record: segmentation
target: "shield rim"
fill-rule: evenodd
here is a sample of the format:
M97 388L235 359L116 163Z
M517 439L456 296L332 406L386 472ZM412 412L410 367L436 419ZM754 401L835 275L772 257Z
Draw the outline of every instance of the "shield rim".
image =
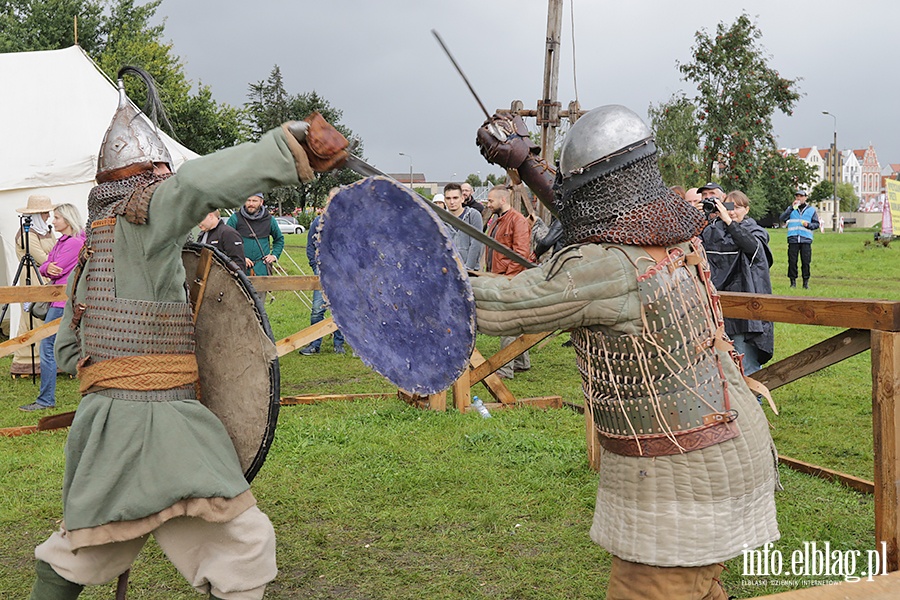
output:
M445 388L435 389L418 386L413 389L406 389L386 373L380 361L374 359L367 353L360 353L358 348L354 345L354 351L366 365L405 391L419 395L438 393L447 389L469 368L472 354L476 346L477 336L477 317L473 292L468 278L467 271L452 242L446 234L445 226L419 195L414 193L391 178L378 175L363 178L342 188L340 193L350 188L360 187L370 184L375 185L381 182L389 184L395 189L402 193L434 223L437 235L445 241L452 255L453 263L459 275L459 279L472 299L468 325L471 336L467 347L466 358L461 364L453 380ZM332 306L332 315L336 323L344 332L345 338L352 344L352 333L347 334L354 329L343 322L343 315ZM320 264L319 270L323 291L327 294L330 283L329 268L323 268ZM327 231L328 223L328 207L326 207L319 225L319 233ZM320 240L319 251L323 247ZM363 350L370 349L365 344Z
M280 408L280 367L277 355L274 360L270 362L268 367L270 384L266 428L259 448L245 471L244 476L248 483L252 482L264 463L274 440ZM191 252L199 256L203 249L211 250L213 259L226 271L239 281L242 289L248 297L266 336L275 344L275 339L265 309L264 304L247 276L241 270L233 271L228 265L232 262L224 253L213 246L191 241L184 245L182 252ZM191 275L186 272L186 278L189 286L191 281ZM202 397L199 401L203 403Z

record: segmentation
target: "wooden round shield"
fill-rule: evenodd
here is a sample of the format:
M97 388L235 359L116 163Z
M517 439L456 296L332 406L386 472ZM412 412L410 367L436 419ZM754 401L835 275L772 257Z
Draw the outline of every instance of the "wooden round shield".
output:
M329 302L335 321L355 352L364 362L403 390L422 395L446 390L466 370L475 342L475 303L466 272L443 225L422 199L406 188L385 177L371 177L342 189L330 202L321 220L318 253L320 280Z
M280 401L279 365L274 340L263 305L246 276L228 268L229 258L212 247L189 243L184 249L182 256L195 314L196 353L200 380L200 401L222 421L233 442L247 481L251 481L261 467L274 437Z

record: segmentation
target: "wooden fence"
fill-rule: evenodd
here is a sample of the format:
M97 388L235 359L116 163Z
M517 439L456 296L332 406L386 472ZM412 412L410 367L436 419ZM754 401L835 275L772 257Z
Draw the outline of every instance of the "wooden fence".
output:
M900 543L900 427L900 302L886 301L795 297L721 292L722 308L726 317L808 325L830 326L844 329L839 334L768 366L752 376L773 390L871 348L871 360L874 463L875 540L886 543L888 571L898 571L898 547ZM54 301L66 298L64 286L49 286L30 287L0 287L0 304L26 301ZM319 289L317 277L251 277L258 290L304 290ZM599 446L592 427L587 427L589 453L594 465L599 458ZM487 359L478 374L481 379L500 366L499 362ZM808 589L776 596L804 598ZM855 593L839 597L859 598Z

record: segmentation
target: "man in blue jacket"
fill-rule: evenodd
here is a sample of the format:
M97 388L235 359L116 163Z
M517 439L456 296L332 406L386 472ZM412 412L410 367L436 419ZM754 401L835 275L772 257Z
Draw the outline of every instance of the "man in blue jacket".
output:
M316 215L309 228L306 252L309 264L315 275L319 275L319 265L317 253L319 238L318 228L320 221L320 215ZM326 301L322 290L314 290L310 321L311 326L323 320L326 312ZM309 356L320 352L322 338L319 338L298 351L300 355ZM333 349L335 354L345 354L344 337L340 330L335 330L333 339L334 343ZM341 188L335 187L329 191L326 201L326 206Z
M788 276L790 280L790 287L795 288L798 274L797 265L799 255L802 265L802 272L803 288L808 290L809 286L811 257L811 245L813 241L813 232L818 229L820 225L818 216L815 208L807 203L807 192L799 188L795 193L793 204L785 210L780 217L780 221L787 223L788 233Z

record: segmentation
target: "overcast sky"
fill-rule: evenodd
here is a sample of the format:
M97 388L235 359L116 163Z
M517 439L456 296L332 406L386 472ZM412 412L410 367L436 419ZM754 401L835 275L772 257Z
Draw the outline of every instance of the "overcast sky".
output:
M184 62L189 79L209 85L216 100L238 106L246 102L249 83L266 79L275 64L280 66L288 93L318 92L343 113L343 122L362 138L368 162L387 172L408 172L410 166L431 180L464 179L468 173L500 172L483 161L474 144L475 133L485 117L429 31L439 31L489 111L506 107L516 98L532 109L541 95L547 22L546 0L357 0L216 0L163 0L157 15L165 19L165 35ZM830 146L835 123L823 110L836 115L839 148L863 148L873 143L881 164L900 163L900 121L897 117L898 96L896 3L883 0L796 2L788 0L721 1L638 1L574 0L575 75L582 109L608 104L624 104L646 119L648 106L665 101L681 89L690 97L697 91L681 80L675 61L689 62L696 30L714 31L719 22L733 23L745 7L763 34L761 44L770 56L769 64L787 78L798 79L802 96L791 117L775 114L775 133L781 147ZM558 97L564 108L574 99L571 0L565 0Z

